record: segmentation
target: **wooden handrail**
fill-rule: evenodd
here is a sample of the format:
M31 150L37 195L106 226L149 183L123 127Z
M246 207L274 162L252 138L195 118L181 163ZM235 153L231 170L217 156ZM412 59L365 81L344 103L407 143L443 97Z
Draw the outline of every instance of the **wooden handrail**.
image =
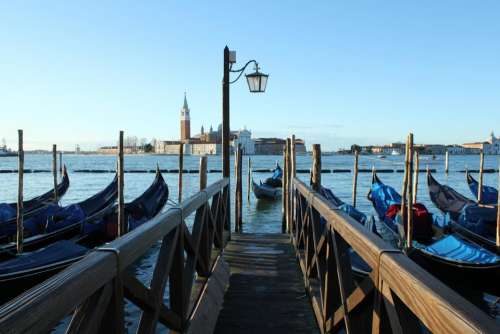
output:
M494 320L423 269L401 252L374 234L328 201L297 178L291 178L291 193L296 203L290 215L292 219L292 238L317 320L322 333L333 333L345 326L348 332L368 332L376 333L389 331L396 332L419 328L419 321L433 332L456 333L497 333L500 327ZM355 277L351 265L349 248L355 251L371 269L371 273L363 278Z
M75 310L69 332L81 331L81 326L99 320L95 328L114 328L114 333L123 331L123 312L108 313L118 302L123 310L123 294L130 295L130 299L144 310L140 325L141 332L153 332L158 320L175 331L184 331L188 328L194 306L190 300L197 301L197 296L190 296L194 291L201 292L207 280L201 280L202 287L193 288L193 282L196 277L209 277L226 241L227 212L223 195L230 182L225 177L182 202L178 207L172 208L110 243L91 252L81 260L8 303L0 307L0 333L48 332L66 316ZM150 288L145 286L126 270L132 264L142 256L161 239L163 239ZM109 314L114 314L115 318L109 318L100 326L103 314L91 314L98 305ZM163 295L166 281L170 278L170 307L163 304ZM186 228L184 220L196 212L192 233ZM212 251L212 245L218 246L218 251ZM92 307L85 308L86 303L91 303ZM114 289L105 289L111 284Z

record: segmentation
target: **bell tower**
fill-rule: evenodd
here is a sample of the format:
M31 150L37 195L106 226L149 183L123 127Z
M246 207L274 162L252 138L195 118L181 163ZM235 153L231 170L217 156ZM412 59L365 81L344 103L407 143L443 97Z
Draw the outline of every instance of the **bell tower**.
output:
M181 110L180 120L181 134L181 141L186 141L190 139L190 109L189 111L187 100L186 93L184 93L184 102L183 106Z

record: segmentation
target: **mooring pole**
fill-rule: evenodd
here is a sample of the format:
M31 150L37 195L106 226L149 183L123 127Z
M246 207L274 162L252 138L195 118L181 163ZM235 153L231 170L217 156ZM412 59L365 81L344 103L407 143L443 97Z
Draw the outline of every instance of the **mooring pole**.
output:
M123 138L124 132L120 130L119 134L118 157L118 217L118 226L117 231L118 237L122 236L127 232L127 228L125 220L124 211L124 161L123 142Z
M291 197L290 201L291 205L290 212L291 210L290 219L291 226L289 226L290 231L288 232L293 232L293 230L294 224L293 224L295 209L296 204L295 199L293 184L293 180L296 176L296 139L295 135L292 135L291 146L291 152L290 156L291 160L291 172L289 180L289 184L290 190L289 192Z
M248 157L248 162L247 169L248 167L247 188L247 202L250 203L251 182L252 170L251 159L252 158Z
M355 150L354 161L354 171L353 182L352 199L352 203L353 207L356 207L357 191L358 171L358 166L359 154L357 150Z
M59 154L59 171L61 178L63 174L63 170L62 155L62 151L60 151Z
M230 80L229 75L230 65L229 61L230 53L228 46L224 47L223 66L223 74L222 109L222 155L223 177L230 179L230 113L230 105L229 101L230 87ZM231 231L230 198L230 181L229 186L224 189L223 194L226 204L226 230Z
M401 197L401 213L402 223L405 227L407 223L406 218L407 220L407 199L406 201L408 186L408 181L409 159L409 135L406 140L405 151L405 163L404 174L402 190Z
M413 170L413 134L410 132L408 141L409 143L409 156L408 183L408 206L407 210L408 214L407 223L407 234L406 232L407 240L407 245L408 249L412 249L413 233L413 186L412 182Z
M483 182L484 162L484 153L482 149L481 148L480 155L480 160L479 179L478 190L477 199L478 203L481 203L482 201L482 194Z
M54 200L57 204L58 200L57 185L57 148L56 144L54 144L52 150L52 170L53 178L54 196Z
M184 144L182 143L180 143L179 148L179 164L178 183L178 202L181 203L182 201L182 197L183 177L183 151Z
M496 244L497 248L500 248L500 162L499 164L499 186L498 190L497 209L497 217L496 236Z
M241 148L239 143L235 149L235 175L236 179L235 190L235 232L241 232L242 225L241 216L241 211L242 213L241 206L242 199L241 188L242 183L241 176L242 176L241 169L242 160L241 155Z
M415 165L414 176L413 195L413 203L416 203L417 201L418 184L419 170L419 152L417 151L415 151Z
M287 234L290 230L291 218L290 206L291 208L290 197L290 180L292 164L291 153L292 147L291 142L291 138L286 138L286 167L284 175L284 179L286 184L286 194L284 194L286 202L285 211L286 222L285 231Z
M208 156L204 155L200 157L199 170L199 174L200 190L204 190L206 188L207 184L207 157Z
M447 149L445 152L445 173L448 174L449 170L449 152Z
M287 153L288 147L285 140L285 143L283 147L283 168L282 189L282 233L285 233L286 229L287 211L286 192L287 184L286 176L287 172Z
M321 186L321 151L320 144L313 144L312 149L312 153L313 163L311 177L311 185L313 190L315 191L319 191Z
M23 216L24 212L23 201L23 186L24 164L23 136L23 130L19 129L18 132L18 188L17 209L16 230L17 228L16 241L17 252L20 254L23 250Z

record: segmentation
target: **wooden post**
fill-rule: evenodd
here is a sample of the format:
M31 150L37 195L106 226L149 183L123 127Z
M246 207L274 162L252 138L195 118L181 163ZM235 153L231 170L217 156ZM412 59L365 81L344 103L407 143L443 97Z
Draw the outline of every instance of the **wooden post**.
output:
M499 185L498 190L497 209L497 217L496 236L496 244L497 248L500 248L500 162L499 164Z
M127 232L127 228L125 220L124 211L124 167L123 138L124 132L120 130L119 134L118 157L118 217L118 226L117 231L118 237L122 236Z
M410 249L412 248L413 234L413 186L412 182L413 170L413 134L410 132L408 141L409 145L408 154L409 152L408 176L408 206L407 210L408 214L407 223L407 231L406 235L407 241L407 248Z
M290 190L291 170L291 166L292 162L291 155L292 146L291 142L291 138L286 138L286 169L284 174L284 178L286 182L286 192L285 196L286 202L285 213L286 221L285 232L289 232L291 224L291 213L290 209L291 207L290 194Z
M419 170L419 152L417 151L415 151L415 169L414 176L413 195L413 203L416 203L417 201L418 184Z
M477 199L478 203L481 203L482 199L483 178L484 164L484 153L482 149L480 152L480 161L479 178L478 191L477 195Z
M296 145L295 140L296 142L295 135L292 135L291 146L291 176L292 178L296 176Z
M183 150L184 144L182 143L180 143L179 148L179 165L178 184L178 202L181 203L182 201L182 196L183 176Z
M235 193L236 191L235 198L235 228L237 232L241 232L242 228L242 150L240 144L236 147L235 158L235 170L236 184Z
M447 149L445 152L445 173L448 174L449 168L449 152Z
M295 178L296 174L296 140L295 135L292 135L291 144L290 161L291 171L289 179L289 183L290 209L289 207L290 215L290 221L289 232L293 234L293 228L294 222L293 222L296 204L295 199L293 187L293 179Z
M57 204L58 200L57 185L57 148L56 144L54 144L52 150L52 168L53 178L54 196L54 200Z
M62 155L62 151L60 151L59 154L59 171L61 178L62 176L63 170Z
M200 157L199 170L199 174L200 190L202 190L206 188L207 184L207 155L206 157L205 155Z
M17 214L16 225L17 231L16 240L17 252L20 254L23 250L23 215L24 211L23 202L23 186L24 164L23 136L23 130L18 130L18 189L17 210Z
M285 140L285 144L283 148L283 168L282 189L282 233L286 233L287 215L287 201L286 197L287 191L287 182L286 178L287 170L288 166L287 165L288 157L287 159L288 151L288 147Z
M250 203L250 199L251 185L251 180L252 172L251 159L252 158L248 157L248 169L247 186L247 202Z
M355 150L354 163L354 169L353 184L352 199L352 203L353 207L356 207L357 190L358 170L358 166L359 154L357 150Z
M407 137L405 148L405 163L404 174L402 190L401 195L402 199L401 200L401 212L402 224L406 226L407 210L407 203L406 199L408 186L408 180L409 158L409 137Z
M223 62L222 107L222 165L223 177L230 179L230 112L230 53L229 48L225 45L223 57ZM226 204L226 226L228 231L231 231L230 199L230 185L224 189L223 194Z
M311 177L311 184L312 188L315 192L320 190L321 182L321 151L320 144L313 144L312 148L313 152L312 159L313 157L313 163Z

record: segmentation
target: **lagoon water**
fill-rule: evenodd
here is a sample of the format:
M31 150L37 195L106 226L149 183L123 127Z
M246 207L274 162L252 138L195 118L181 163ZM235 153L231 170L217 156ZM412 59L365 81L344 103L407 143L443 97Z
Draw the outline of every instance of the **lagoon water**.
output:
M70 187L61 201L61 205L67 205L89 197L103 188L113 179L113 173L72 173L75 169L103 169L112 170L116 164L116 156L90 155L63 155L63 163L67 166L70 178ZM247 157L243 156L243 228L245 232L281 232L281 201L270 202L256 200L252 193L247 202ZM444 156L438 156L434 159L430 156L422 156L420 160L420 169L425 169L427 165L432 169L436 169L435 176L439 182L448 184L472 199L472 195L467 186L464 173L457 172L466 168L479 170L479 156L450 156L450 171L447 176L444 172ZM163 169L178 169L178 156L144 155L126 155L125 160L125 169L132 170L155 169L157 164ZM353 173L323 173L322 184L332 189L336 195L346 202L351 204L352 183ZM125 201L129 201L140 195L154 179L154 173L125 173ZM52 188L52 175L48 173L26 173L24 181L24 198L28 199ZM384 160L374 156L361 155L359 161L359 168L370 169L374 166L378 169L403 169L404 156L387 156ZM17 173L12 173L0 174L0 202L14 202L17 197ZM358 208L365 213L373 215L374 211L366 197L371 181L371 173L360 173L358 177ZM153 248L133 267L139 279L145 282L149 282L159 246ZM322 157L322 167L329 169L353 169L353 156L334 155ZM29 155L25 156L25 169L51 169L51 155ZM439 213L430 200L426 184L425 173L419 173L418 201L426 205L432 212ZM253 169L266 168L273 168L276 162L282 163L282 156L251 156ZM186 198L198 191L198 174L183 174L183 197ZM378 175L385 183L394 186L399 192L402 186L402 173L393 172ZM130 332L135 331L140 311L130 303L127 306L127 325ZM170 189L170 199L177 201L178 174L165 173L164 177ZM0 170L17 169L17 157L5 157L0 159ZM184 156L184 169L198 169L199 157L193 156ZM297 169L309 169L311 165L311 156L297 156ZM498 173L484 174L484 184L499 187ZM485 169L498 169L499 158L495 156L485 156ZM221 169L221 156L208 156L208 169ZM208 173L208 185L221 177L221 173ZM267 178L271 173L254 173L252 177L256 180ZM232 177L232 211L234 211L234 177ZM298 174L298 177L308 182L310 174ZM233 156L231 162L231 170L234 174ZM163 210L168 210L170 203Z

